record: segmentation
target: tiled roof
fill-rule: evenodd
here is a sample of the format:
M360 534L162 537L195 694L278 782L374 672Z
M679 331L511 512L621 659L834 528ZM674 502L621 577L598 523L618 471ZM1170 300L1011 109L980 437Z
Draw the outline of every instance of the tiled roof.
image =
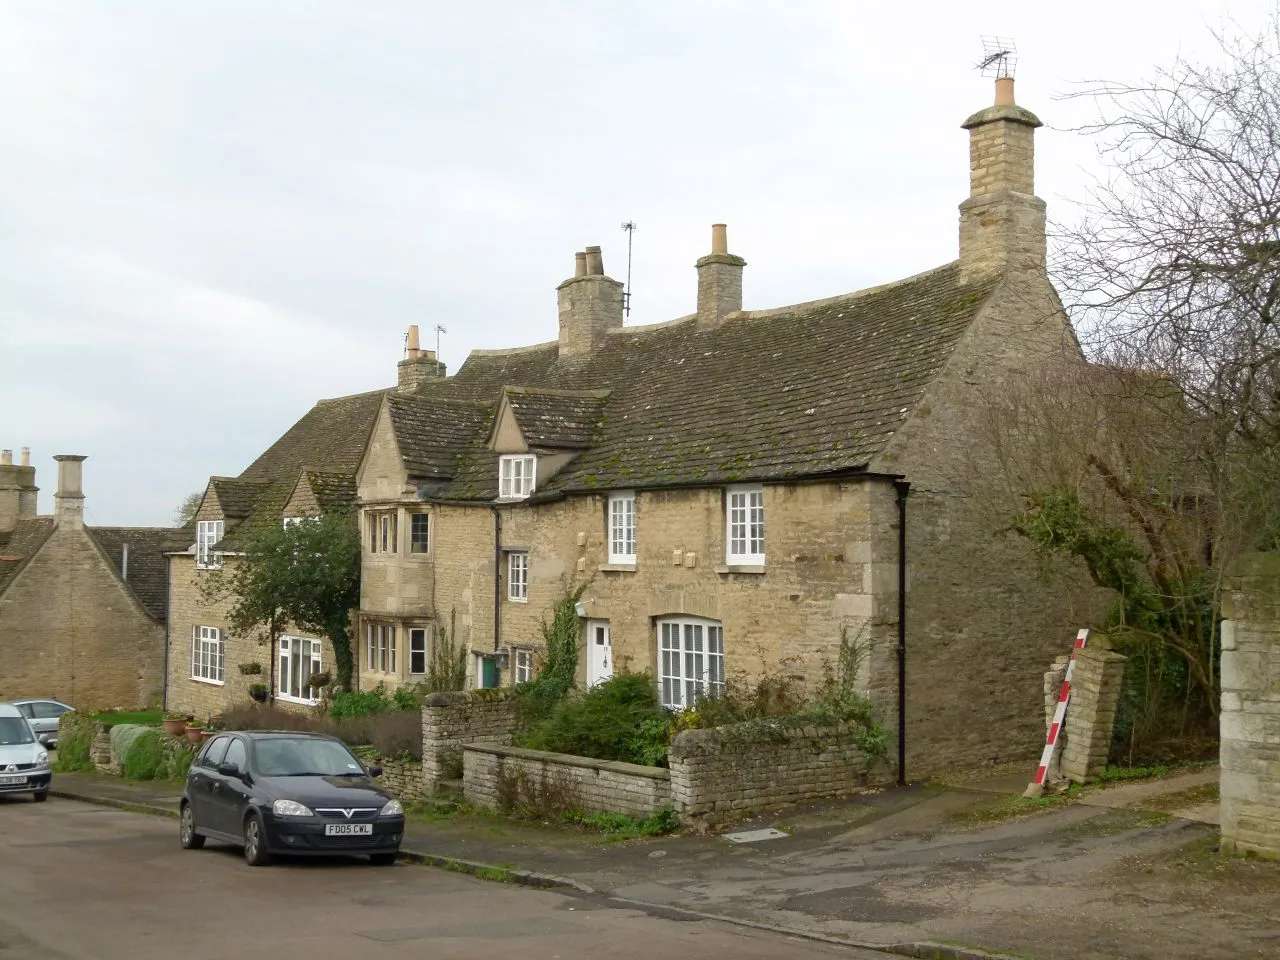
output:
M263 525L279 523L285 505L302 471L311 471L331 478L320 484L333 501L344 497L341 483L332 480L333 475L350 478L353 488L355 472L362 458L383 400L388 391L381 390L320 401L235 479L247 489L251 486L257 489L251 507L242 522L227 531L219 548L232 552L243 546L245 532Z
M241 519L249 515L252 511L257 499L268 485L268 481L247 481L239 478L223 477L211 477L210 482L225 517L231 519Z
M128 562L124 582L152 617L161 622L166 619L168 582L168 562L164 553L185 549L195 536L190 528L141 528L85 527L106 556L117 577L121 577L124 544L128 544Z
M566 450L582 450L588 447L604 413L608 391L574 391L539 389L523 387L508 387L505 393L507 402L518 424L525 442L531 447L541 447Z
M456 475L459 457L473 444L485 435L491 422L493 405L473 400L452 399L433 393L422 395L391 395L388 405L393 429L396 435L401 454L412 477L425 481L451 478Z
M53 530L54 522L52 517L39 517L18 521L14 530L0 534L0 594L4 591L10 583L43 545Z
M321 510L326 513L344 511L354 507L357 497L357 488L354 475L312 470L305 470L304 479L310 484Z
M495 410L506 387L610 392L588 447L552 479L543 492L792 479L865 469L919 401L994 287L961 283L956 262L894 284L794 307L729 318L716 328L700 329L692 318L654 327L616 330L588 357L560 360L555 342L516 351L472 354L454 377L422 385L418 404L446 398L478 401ZM498 494L495 457L474 433L454 468L454 480L433 494L447 498L492 499ZM410 464L445 454L458 438L442 443L432 431L409 426L396 432L402 445L415 447Z

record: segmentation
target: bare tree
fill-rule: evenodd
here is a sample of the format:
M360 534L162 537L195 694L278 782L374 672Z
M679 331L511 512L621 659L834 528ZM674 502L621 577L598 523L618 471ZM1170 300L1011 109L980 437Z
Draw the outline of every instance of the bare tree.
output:
M1240 549L1275 546L1280 536L1280 213L1280 18L1273 17L1255 37L1233 30L1216 33L1221 59L1209 66L1179 60L1143 85L1091 84L1075 96L1093 98L1100 120L1084 129L1097 140L1109 173L1090 193L1077 224L1057 232L1053 271L1089 353L1123 366L1156 371L1176 385L1190 410L1201 420L1194 452L1221 513L1214 545L1224 558Z
M203 499L203 492L195 492L186 496L176 510L174 519L177 526L185 526L193 521Z

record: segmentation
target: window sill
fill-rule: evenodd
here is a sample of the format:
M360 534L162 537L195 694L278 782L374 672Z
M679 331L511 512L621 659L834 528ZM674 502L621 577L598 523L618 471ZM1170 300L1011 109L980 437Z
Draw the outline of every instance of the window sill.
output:
M316 706L321 702L317 699L308 699L296 697L287 694L277 693L275 699L285 702L306 706Z
M521 598L509 597L507 599L509 603L528 604L528 597Z
M225 680L216 680L195 676L191 676L190 679L194 682L202 683L217 686L225 686Z
M617 562L611 562L599 565L598 570L602 572L635 572L638 565L634 562L629 563Z
M738 574L761 575L765 574L766 570L764 563L758 564L732 564L717 566L714 568L716 573L721 574Z

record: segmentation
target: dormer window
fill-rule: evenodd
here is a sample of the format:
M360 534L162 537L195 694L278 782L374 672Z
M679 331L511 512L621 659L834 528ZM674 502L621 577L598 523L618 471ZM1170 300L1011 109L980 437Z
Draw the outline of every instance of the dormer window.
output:
M534 491L535 481L536 457L532 455L508 455L500 457L500 486L499 495L501 499L525 499Z

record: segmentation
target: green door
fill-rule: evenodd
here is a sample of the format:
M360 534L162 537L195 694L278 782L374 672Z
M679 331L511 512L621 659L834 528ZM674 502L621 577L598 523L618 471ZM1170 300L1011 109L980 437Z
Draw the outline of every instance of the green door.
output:
M500 684L500 673L497 658L487 657L482 658L481 687L486 689L491 688L497 688Z

